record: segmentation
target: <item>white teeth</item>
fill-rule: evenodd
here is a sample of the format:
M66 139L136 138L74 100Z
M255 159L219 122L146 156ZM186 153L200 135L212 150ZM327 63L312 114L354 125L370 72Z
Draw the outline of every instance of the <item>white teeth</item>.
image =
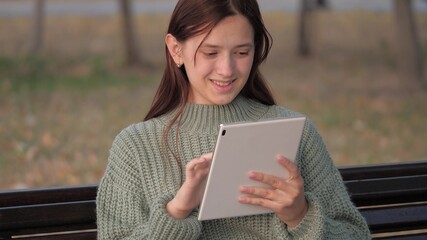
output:
M217 81L212 80L213 83L219 86L224 87L229 85L233 82L231 81L223 82Z

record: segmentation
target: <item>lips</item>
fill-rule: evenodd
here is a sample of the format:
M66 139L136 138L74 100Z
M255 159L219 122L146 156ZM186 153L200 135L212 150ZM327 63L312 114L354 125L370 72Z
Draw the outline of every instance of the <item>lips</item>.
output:
M225 87L233 83L235 80L229 81L219 81L211 80L211 82L220 87Z

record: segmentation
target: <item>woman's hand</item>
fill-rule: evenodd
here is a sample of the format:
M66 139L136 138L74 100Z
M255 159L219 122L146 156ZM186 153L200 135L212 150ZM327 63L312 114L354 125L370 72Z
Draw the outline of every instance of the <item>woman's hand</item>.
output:
M268 208L275 212L280 219L290 227L295 227L302 221L308 209L308 204L304 195L304 182L300 174L297 166L287 159L282 156L277 156L277 160L281 166L283 166L289 173L289 177L285 179L258 172L251 171L248 175L251 179L270 185L273 189L250 186L242 186L240 192L249 195L240 196L239 201L240 203L257 205Z
M183 219L187 217L191 212L195 208L200 205L203 197L204 192L212 158L212 153L207 153L198 158L191 160L186 166L186 179L174 198L166 205L166 209L171 216L177 219Z

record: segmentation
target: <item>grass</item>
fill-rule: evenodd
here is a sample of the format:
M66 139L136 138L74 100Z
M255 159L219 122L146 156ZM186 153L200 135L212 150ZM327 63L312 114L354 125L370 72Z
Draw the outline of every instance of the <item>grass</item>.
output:
M161 15L145 15L136 17L136 27L141 50L146 65L139 68L124 67L120 36L119 19L113 16L91 17L51 17L47 19L45 45L42 52L36 56L28 55L28 37L31 26L30 20L25 18L0 19L0 130L0 189L86 184L98 182L104 171L109 148L114 137L119 131L131 123L140 121L148 109L162 73L164 52L163 39L168 17ZM315 55L307 60L295 55L297 15L271 12L265 15L265 21L275 40L269 59L262 69L264 74L271 84L279 104L304 113L314 121L325 141L336 164L340 166L348 165L427 160L427 91L419 88L407 88L417 84L397 77L397 63L394 58L393 21L391 14L358 11L346 12L329 12L319 12ZM417 19L424 60L427 59L427 16L418 15Z
M88 91L105 86L132 85L136 84L138 80L138 76L134 75L125 75L110 71L101 58L96 58L92 59L83 65L77 63L72 61L68 61L60 64L54 63L55 59L51 59L44 57L30 56L23 59L0 58L0 71L5 72L4 77L14 80L5 80L5 84L10 84L10 91L16 93L24 91L37 92L44 92L49 93L58 89L74 91ZM68 68L73 65L72 69Z

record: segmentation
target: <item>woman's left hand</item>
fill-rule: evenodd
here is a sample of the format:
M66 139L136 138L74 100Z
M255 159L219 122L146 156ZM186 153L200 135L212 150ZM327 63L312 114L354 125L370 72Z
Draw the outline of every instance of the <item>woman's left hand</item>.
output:
M240 188L240 192L248 195L239 196L239 203L258 205L270 209L275 212L280 219L290 227L295 227L301 222L308 210L308 204L305 198L304 191L304 182L302 177L299 172L298 166L282 156L278 155L276 158L280 165L283 166L285 171L288 171L289 175L287 179L277 177L259 172L251 171L248 175L250 179L264 183L271 186L273 188L266 188L251 186L243 186Z

